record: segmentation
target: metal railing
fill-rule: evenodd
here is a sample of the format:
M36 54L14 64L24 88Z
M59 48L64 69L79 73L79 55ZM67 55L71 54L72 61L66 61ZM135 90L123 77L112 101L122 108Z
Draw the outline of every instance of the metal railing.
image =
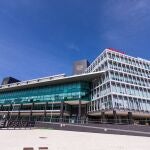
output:
M54 118L48 117L41 118L43 117L39 118L34 118L33 121L51 122L60 122L64 123L79 124L113 124L126 125L130 124L137 125L150 125L150 119L144 120L146 119L135 119L137 120L133 119L96 119L94 120L86 118L80 118L82 119L78 118L58 118L52 117Z
M29 128L34 127L35 122L59 123L74 124L96 124L94 125L102 124L106 124L123 125L144 125L149 126L150 124L150 119L144 120L146 119L135 119L137 120L129 119L97 119L81 118L67 118L53 117L53 119L50 115L50 117L37 117L23 118L19 119L17 118L1 119L0 122L0 128Z

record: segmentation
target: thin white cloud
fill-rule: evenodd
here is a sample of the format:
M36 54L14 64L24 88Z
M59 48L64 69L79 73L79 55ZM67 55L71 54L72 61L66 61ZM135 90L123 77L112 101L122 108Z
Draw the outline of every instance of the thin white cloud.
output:
M102 12L106 16L106 20L108 20L112 26L109 26L108 30L105 30L102 35L103 38L109 43L113 43L113 44L117 43L119 45L126 41L126 39L131 38L136 38L141 32L145 32L145 30L149 29L150 15L150 0L114 0L110 1L108 0Z
M107 16L105 17L109 17L113 20L120 23L125 24L129 24L129 25L137 23L143 23L148 20L150 20L150 1L148 0L126 0L124 1L120 0L116 0L112 2L114 3L109 3L105 6L109 8L103 13Z
M79 52L80 50L78 46L73 43L72 43L68 45L67 44L67 48L72 51Z

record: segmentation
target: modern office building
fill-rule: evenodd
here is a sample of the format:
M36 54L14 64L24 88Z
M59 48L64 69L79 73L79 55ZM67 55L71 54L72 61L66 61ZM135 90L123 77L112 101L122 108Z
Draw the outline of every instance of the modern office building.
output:
M104 71L100 76L100 77L92 81L91 90L91 98L90 103L88 109L88 115L92 117L97 117L101 116L101 119L105 120L110 119L116 119L113 121L126 121L127 118L129 121L136 120L141 123L146 120L149 120L150 116L150 61L139 58L132 57L127 55L123 52L121 52L111 48L104 50L104 52L96 58L90 66L86 69L85 73Z
M66 76L63 74L42 78L3 85L1 85L0 90L0 112L1 118L21 119L38 120L44 120L49 121L53 119L56 121L61 120L66 120L70 121L79 120L89 120L97 122L113 122L132 123L136 121L137 123L141 123L145 122L149 123L150 115L150 61L139 58L129 56L124 53L111 48L107 48L90 64L90 66L85 69L84 73L70 76Z

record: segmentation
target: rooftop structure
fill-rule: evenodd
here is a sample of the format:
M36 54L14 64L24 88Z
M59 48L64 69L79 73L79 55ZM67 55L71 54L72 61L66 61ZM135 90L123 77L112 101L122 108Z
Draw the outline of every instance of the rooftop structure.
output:
M19 80L12 77L7 77L3 79L2 84L3 85L10 84L18 82L21 82Z
M85 70L90 64L86 59L82 60L81 60L74 62L73 67L73 73L74 75L79 74L83 74Z

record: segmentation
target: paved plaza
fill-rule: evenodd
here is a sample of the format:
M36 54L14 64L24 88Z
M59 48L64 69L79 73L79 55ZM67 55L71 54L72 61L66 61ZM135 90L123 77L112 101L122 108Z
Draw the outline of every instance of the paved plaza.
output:
M148 137L129 136L123 135L118 135L106 134L81 132L63 131L54 130L42 129L34 129L32 130L0 130L0 146L1 146L0 150L23 150L23 147L32 147L36 150L38 150L40 146L41 147L48 147L48 150L149 150L150 148L150 138Z

